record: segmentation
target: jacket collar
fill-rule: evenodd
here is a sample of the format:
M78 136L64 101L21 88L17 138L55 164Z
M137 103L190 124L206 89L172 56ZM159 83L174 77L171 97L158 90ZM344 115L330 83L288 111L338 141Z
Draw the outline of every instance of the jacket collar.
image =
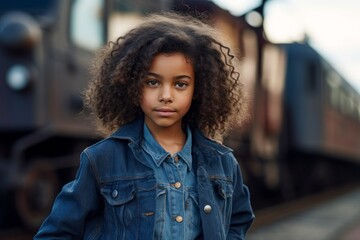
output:
M142 116L141 118L137 118L137 119L129 123L124 125L121 127L110 136L110 138L112 138L128 140L135 143L139 144L141 142L143 134L143 124L144 122Z
M192 128L194 142L193 140L193 149L198 152L201 151L208 151L212 152L214 151L221 155L225 154L232 151L233 150L229 148L220 143L205 136L200 130L196 128Z
M143 142L142 146L145 151L150 155L152 156L152 159L155 163L157 167L161 167L160 166L170 155L155 139L148 128L146 124L144 124L143 129L144 130L143 137ZM178 156L185 162L191 172L192 166L192 133L189 127L187 127L186 130L186 141L184 145L181 150L176 153L177 157Z
M111 138L121 139L128 140L140 146L143 136L143 127L144 121L143 117L141 117L129 123L124 125L112 134L110 137ZM195 152L204 151L215 151L222 155L232 151L231 149L215 141L210 139L202 134L202 132L197 128L191 127L193 139L193 149Z

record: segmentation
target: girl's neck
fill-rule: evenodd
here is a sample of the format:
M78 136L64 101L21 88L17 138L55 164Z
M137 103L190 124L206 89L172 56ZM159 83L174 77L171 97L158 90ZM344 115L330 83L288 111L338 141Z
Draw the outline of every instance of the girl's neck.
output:
M173 155L177 152L181 151L186 141L186 135L182 128L160 128L152 129L148 126L151 133L156 141L168 152L172 155Z

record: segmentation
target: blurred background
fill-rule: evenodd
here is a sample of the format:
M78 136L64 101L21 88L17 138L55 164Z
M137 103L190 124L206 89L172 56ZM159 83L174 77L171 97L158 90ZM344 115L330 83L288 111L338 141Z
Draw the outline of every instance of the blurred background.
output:
M88 112L83 110L82 93L90 78L88 70L90 62L96 52L107 42L112 41L140 23L141 17L148 13L162 11L177 11L197 16L199 12L206 14L241 61L241 76L249 97L250 117L242 128L234 129L223 142L233 149L242 169L245 182L250 188L253 205L257 217L248 239L291 239L277 234L262 235L265 228L267 233L277 232L277 227L288 228L274 223L305 213L316 206L328 206L330 200L339 202L329 208L336 209L334 217L340 219L352 213L352 218L336 229L339 236L360 220L359 194L360 166L360 52L359 18L360 2L353 0L319 0L315 1L305 0L152 0L14 0L0 2L0 239L29 239L50 211L53 201L63 184L73 179L78 164L80 151L102 138L95 131ZM292 239L331 239L314 234L326 234L325 231L315 231L305 238L301 227L301 237ZM318 229L327 228L318 221ZM345 211L343 207L345 203L351 207ZM294 225L303 226L296 219ZM273 231L267 228L274 225Z

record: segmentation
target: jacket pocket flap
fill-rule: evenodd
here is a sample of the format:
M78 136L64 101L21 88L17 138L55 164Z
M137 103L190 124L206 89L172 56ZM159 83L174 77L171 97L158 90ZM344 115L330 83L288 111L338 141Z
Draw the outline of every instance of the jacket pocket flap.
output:
M135 194L135 187L133 183L132 182L124 183L123 181L121 182L108 183L102 186L100 191L106 200L110 205L121 205L126 203L130 201L134 198Z
M220 179L212 179L213 181L214 186L221 197L225 199L233 196L233 187L232 182Z

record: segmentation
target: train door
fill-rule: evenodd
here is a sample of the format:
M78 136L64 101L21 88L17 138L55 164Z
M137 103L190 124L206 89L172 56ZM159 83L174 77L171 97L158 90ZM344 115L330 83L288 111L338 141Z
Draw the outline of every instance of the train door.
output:
M321 78L322 78L320 57L308 44L290 44L285 47L288 53L288 57L287 84L287 88L286 92L290 110L292 136L291 137L292 149L296 151L305 152L313 154L321 148L322 140L322 118L323 114Z

